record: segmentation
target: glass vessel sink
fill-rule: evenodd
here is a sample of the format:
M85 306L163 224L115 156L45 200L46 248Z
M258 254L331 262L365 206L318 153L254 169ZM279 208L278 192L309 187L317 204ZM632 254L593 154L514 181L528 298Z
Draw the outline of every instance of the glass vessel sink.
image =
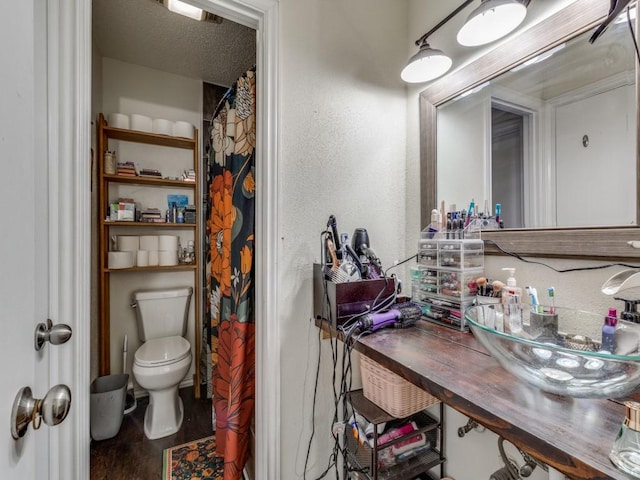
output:
M602 331L605 315L565 308L540 306L534 311L531 305L519 304L474 305L466 310L465 317L474 335L501 366L523 380L545 391L566 396L586 398L618 398L629 394L640 388L640 353L638 349L640 342L640 325L618 320L612 354L602 349Z

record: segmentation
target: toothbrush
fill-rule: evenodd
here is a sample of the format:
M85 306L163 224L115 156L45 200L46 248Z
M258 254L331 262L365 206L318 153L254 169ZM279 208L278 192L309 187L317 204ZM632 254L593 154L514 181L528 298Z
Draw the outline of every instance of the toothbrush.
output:
M533 312L538 312L538 304L539 306L537 295L537 291L534 287L528 286L524 288L529 295L531 300L532 308Z
M549 287L548 286L547 292L551 302L550 313L553 314L555 313L555 304L554 300L555 294L555 290L553 286Z
M472 216L474 215L475 203L473 197L472 199L469 206L469 208L465 221L464 228L468 227L471 221Z

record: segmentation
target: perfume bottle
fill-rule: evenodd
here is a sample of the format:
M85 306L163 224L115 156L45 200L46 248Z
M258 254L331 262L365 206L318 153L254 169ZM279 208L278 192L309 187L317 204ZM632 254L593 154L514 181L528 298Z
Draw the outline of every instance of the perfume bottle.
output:
M625 402L626 410L626 417L620 429L611 451L609 457L613 464L621 470L635 477L640 477L640 403L632 401Z

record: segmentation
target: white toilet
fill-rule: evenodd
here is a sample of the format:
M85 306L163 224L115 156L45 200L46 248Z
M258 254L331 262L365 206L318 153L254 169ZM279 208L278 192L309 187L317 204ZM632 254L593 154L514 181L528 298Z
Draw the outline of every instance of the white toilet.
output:
M189 370L192 361L191 346L184 336L187 330L189 307L193 289L189 287L163 290L142 291L134 292L132 306L135 310L139 335L142 344L135 353L133 367L133 374L139 385L149 392L149 404L145 412L144 431L147 438L156 439L173 434L180 429L183 419L183 405L178 393L178 386Z

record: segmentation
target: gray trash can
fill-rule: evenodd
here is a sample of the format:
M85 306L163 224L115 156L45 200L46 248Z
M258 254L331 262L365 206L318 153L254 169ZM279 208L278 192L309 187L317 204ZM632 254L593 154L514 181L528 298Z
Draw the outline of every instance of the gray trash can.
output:
M121 426L124 414L126 392L129 374L116 374L99 377L91 383L90 392L90 429L91 437L95 440L102 440L111 438L117 435Z

